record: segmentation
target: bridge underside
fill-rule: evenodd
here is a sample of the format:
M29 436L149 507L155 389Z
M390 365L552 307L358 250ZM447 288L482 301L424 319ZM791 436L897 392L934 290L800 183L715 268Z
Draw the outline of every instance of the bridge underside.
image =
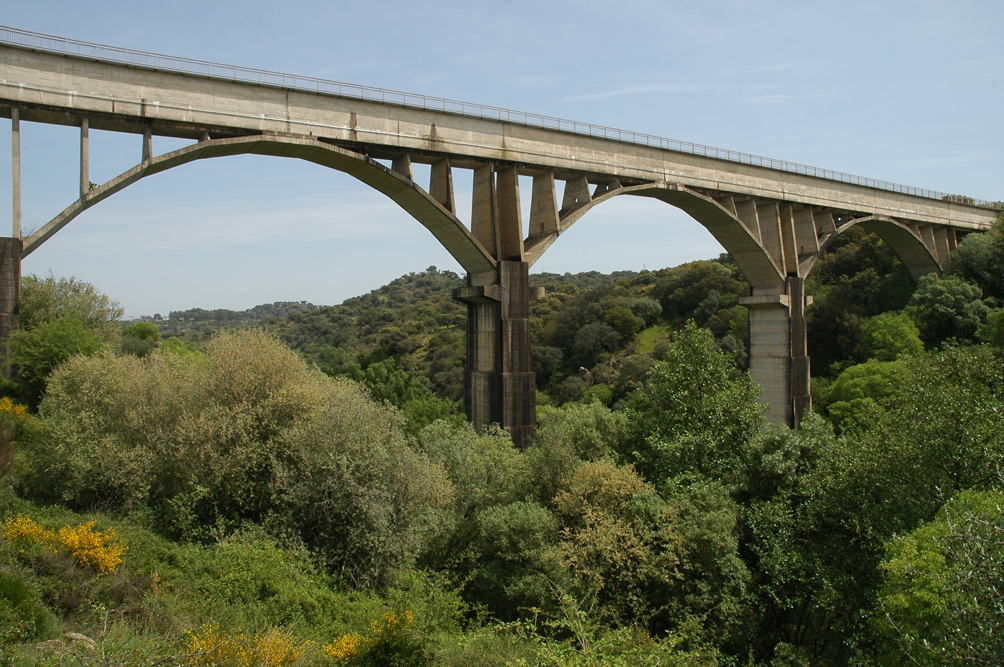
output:
M445 112L160 71L0 46L0 114L13 120L14 238L0 241L0 343L16 327L20 261L85 210L144 177L199 159L253 153L302 159L349 174L388 196L428 229L467 271L467 285L453 295L468 306L468 363L465 378L465 408L477 428L500 422L522 447L534 440L535 386L530 364L529 269L564 232L595 206L619 195L646 196L683 210L707 228L733 258L751 284L751 294L741 302L749 309L750 374L763 387L770 420L795 426L811 405L804 314L804 281L819 257L840 233L858 224L881 235L916 277L945 268L962 232L988 229L999 213L995 210L811 175L622 141ZM20 239L20 120L81 127L80 198L30 237ZM141 160L136 167L93 189L89 185L88 132L93 128L142 135ZM456 168L473 170L473 207L467 224L456 210L453 175ZM161 156L153 155L153 135L191 138L195 144ZM520 203L519 176L532 177L530 217L524 226ZM430 164L430 181L426 189L415 182L412 163ZM565 185L559 202L558 181Z

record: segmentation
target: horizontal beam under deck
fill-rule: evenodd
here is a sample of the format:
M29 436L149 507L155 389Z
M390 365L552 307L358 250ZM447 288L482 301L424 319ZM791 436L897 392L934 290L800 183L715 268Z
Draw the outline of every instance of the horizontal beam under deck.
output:
M208 130L214 138L265 133L309 137L360 150L375 158L392 158L409 153L413 162L429 163L448 158L453 166L467 168L490 162L513 166L522 175L550 172L560 179L582 176L597 184L616 181L623 185L671 183L741 197L750 197L969 230L986 230L999 215L994 210L648 146L501 121L371 101L113 64L1 45L0 50L0 115L10 117L12 108L20 108L21 120L79 126L87 117L89 128L143 134L149 127L153 134L198 139Z

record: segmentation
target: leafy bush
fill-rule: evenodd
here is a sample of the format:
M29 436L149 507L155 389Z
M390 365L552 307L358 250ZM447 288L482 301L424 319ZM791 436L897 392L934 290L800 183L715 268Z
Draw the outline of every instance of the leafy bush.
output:
M875 619L877 627L887 639L883 664L954 665L996 665L1004 651L1004 640L996 630L1004 624L1004 608L1001 604L1000 572L1004 560L1004 495L999 492L967 492L959 493L945 505L934 520L889 543L886 557L880 565L885 581L880 594L881 612Z
M621 453L647 479L659 485L676 476L689 475L728 479L737 470L745 445L764 426L764 406L757 401L759 390L746 373L735 376L735 360L729 355L721 352L710 333L690 321L666 354L666 360L657 364L647 387L633 394L628 404L628 418L631 423L631 434Z
M50 373L60 365L76 355L93 355L103 348L104 344L100 337L85 327L84 323L74 317L67 316L31 329L23 329L12 333L7 345L8 361L15 366L18 379L24 386L24 397L33 407L38 405L46 389L46 384Z
M41 409L46 435L28 441L20 475L25 493L44 501L60 501L78 509L97 505L131 511L152 510L156 525L167 534L188 539L213 539L248 521L273 524L297 531L358 586L385 580L390 570L414 557L438 509L452 496L441 470L408 448L401 429L403 421L394 408L373 403L355 383L314 374L294 353L262 332L244 331L219 335L207 345L206 360L172 354L155 354L142 358L106 355L73 359L54 374Z
M916 323L924 340L930 345L938 345L950 337L963 341L972 341L989 313L989 309L982 299L982 292L980 288L965 282L955 276L940 278L935 274L929 274L920 278L918 286L907 307L907 312Z

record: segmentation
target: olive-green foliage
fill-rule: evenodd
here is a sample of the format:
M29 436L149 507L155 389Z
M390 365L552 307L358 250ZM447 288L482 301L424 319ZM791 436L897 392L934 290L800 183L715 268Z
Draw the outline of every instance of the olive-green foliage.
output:
M669 607L672 619L679 625L684 625L686 620L698 619L702 636L719 646L742 650L741 637L747 614L751 584L749 568L741 557L740 543L742 510L726 486L714 480L701 480L688 485L668 488L663 495L676 512L674 529L680 542L681 567L679 580L674 586L672 602Z
M450 569L461 583L466 600L482 605L495 616L505 619L518 618L520 608L542 604L547 594L538 574L555 570L555 566L547 561L548 546L557 541L556 524L549 510L531 499L529 460L525 454L514 448L506 432L493 427L480 436L468 425L458 428L442 421L423 429L418 438L421 449L446 469L455 491L456 500L452 509L452 530L436 543L430 545L423 559L426 565Z
M86 327L82 321L71 316L66 316L30 329L23 329L12 334L7 344L8 360L17 370L17 377L23 388L21 398L34 407L41 401L50 373L61 364L77 355L93 355L106 345L101 338Z
M141 321L128 325L123 329L120 341L120 348L123 353L142 357L148 354L157 347L161 339L160 331L152 322Z
M40 508L16 499L0 509L0 522L9 514L26 514L50 528L78 524L97 518L100 529L112 528L128 547L121 565L108 575L75 565L66 554L53 554L42 549L17 552L0 540L0 598L21 601L13 606L21 619L34 613L43 630L23 637L20 646L0 645L0 656L18 665L57 664L105 664L124 665L187 664L184 631L212 623L227 633L263 633L271 627L290 633L299 642L309 639L314 642L299 664L325 664L318 648L347 632L364 634L387 613L411 612L410 634L417 642L446 641L457 633L462 603L437 576L414 571L400 572L380 594L350 590L319 566L316 558L293 539L280 543L254 526L207 545L181 544L159 537L130 520L75 515L59 507ZM68 631L83 634L98 643L95 652L64 639L35 647L39 639L60 638ZM1 633L28 628L23 626L0 626ZM0 619L11 608L0 599Z
M871 359L882 362L891 362L902 356L923 354L924 348L918 327L906 313L887 312L871 317L864 326L865 336L857 351L858 358Z
M70 317L80 321L86 329L97 335L107 343L117 340L120 329L116 321L122 316L123 311L119 304L97 290L93 285L79 280L74 277L56 279L51 273L43 279L33 274L22 278L19 308L21 330L32 330L66 317Z
M289 345L330 375L351 374L372 363L394 356L403 370L416 371L429 381L429 387L437 397L456 402L463 398L464 327L466 312L464 305L449 298L451 291L463 284L461 277L450 271L440 271L430 266L426 271L407 275L365 295L347 300L341 305L292 312L285 319L273 321L269 326Z
M612 405L614 394L610 386L604 383L597 383L583 390L580 396L580 400L584 403L597 403L606 406Z
M450 420L459 425L463 420L461 415L459 402L451 401L437 397L430 389L428 381L413 371L407 371L397 367L397 362L393 357L382 361L371 363L364 369L357 370L350 374L352 378L365 384L371 395L376 401L385 401L402 410L406 419L405 428L409 435L414 436L424 427L440 419Z
M593 461L612 456L622 445L628 423L626 415L622 412L615 412L597 403L585 404L570 403L558 408L542 408L537 411L538 434L538 444L545 442L559 442L571 448L577 458L586 461Z
M439 507L450 500L450 488L439 468L409 449L401 429L402 419L392 407L376 404L352 381L331 379L311 371L292 351L258 330L219 334L207 346L206 359L166 353L137 357L104 355L70 360L53 375L41 412L46 434L28 443L20 475L25 493L40 500L62 502L74 508L101 506L128 511L152 511L159 530L187 539L210 539L250 520L297 532L328 559L329 564L359 586L386 581L394 568L413 559Z
M569 403L559 408L545 406L537 408L538 428L536 442L526 452L533 497L542 504L553 509L553 500L558 493L567 487L576 469L585 461L596 461L614 456L624 438L627 422L624 412L616 412L598 403Z
M980 327L986 320L989 309L982 299L982 292L980 288L953 276L941 278L934 274L929 274L920 278L918 286L907 307L907 312L917 325L923 338L928 345L939 345L947 339L952 338L962 341L973 341Z
M736 305L738 298L749 294L749 286L733 261L695 261L656 273L657 277L651 295L661 302L663 317L682 323L688 318L702 316L702 323L721 309L727 309ZM694 313L703 302L705 306L700 314ZM711 296L712 291L717 296Z
M633 395L628 404L631 433L623 447L623 456L637 468L647 480L659 485L676 476L692 476L731 480L736 473L745 445L764 425L764 408L757 400L759 390L745 373L737 373L733 356L720 352L711 334L690 321L666 354L666 360L657 364L647 387Z
M161 340L160 332L156 325L150 322L140 321L126 326L123 330L123 335L130 336L137 339L157 341Z
M815 302L806 309L807 342L814 376L827 376L851 363L866 361L857 352L867 336L866 327L868 319L884 312L899 310L906 305L915 288L909 273L890 248L875 235L855 227L838 236L816 264L805 285L806 294L814 295Z
M674 508L669 505L629 467L619 467L607 460L582 465L574 474L567 489L554 497L555 511L562 528L562 540L558 553L563 564L574 578L573 588L578 598L592 601L596 606L595 613L604 621L613 625L650 624L661 630L668 620L660 615L665 611L679 575L682 548Z
M759 655L768 658L781 641L806 654L814 664L845 664L853 656L851 637L861 650L869 652L877 640L867 618L874 611L882 578L878 568L888 540L932 519L946 498L966 488L988 489L1001 488L1000 472L1004 467L1004 362L985 347L954 348L934 356L901 360L904 391L886 400L884 413L859 414L856 422L837 438L828 424L815 416L805 421L800 432L783 432L754 444L740 496L747 507L749 539L757 595Z
M191 343L187 343L176 337L169 337L161 342L157 349L162 353L167 353L199 359L205 359L205 353L197 346Z
M885 558L880 566L885 578L880 594L880 611L874 622L887 640L878 661L884 665L914 664L923 665L997 665L1004 654L1004 638L998 630L1004 626L1004 608L999 576L1004 563L1004 495L998 491L981 492L963 491L951 499L939 512L936 518L906 535L889 541Z
M450 518L447 511L452 505L453 491L441 466L431 463L425 455L410 448L404 435L402 418L391 408L369 401L356 385L343 381L326 381L327 397L313 418L301 421L285 435L281 443L304 458L289 492L291 514L306 543L321 552L343 577L358 587L386 584L400 565L411 563L423 551L426 540L439 535Z
M970 233L965 236L952 254L951 272L969 282L980 287L985 296L1004 301L1004 218L997 221L989 233Z
M1004 308L993 311L987 316L987 322L979 331L978 335L981 340L998 348L1004 348Z
M644 322L645 326L652 326L656 324L662 311L662 307L660 303L654 299L646 297L638 297L630 300L630 308L633 313Z
M22 577L0 570L0 647L25 641L36 641L47 638L52 629L54 618L38 598L37 594ZM0 648L0 657L4 654Z
M839 428L845 419L853 419L854 415L862 410L866 411L868 420L875 410L882 411L885 400L899 394L904 388L902 374L904 362L871 360L864 363L849 367L840 374L830 387L823 407L827 410L834 425Z

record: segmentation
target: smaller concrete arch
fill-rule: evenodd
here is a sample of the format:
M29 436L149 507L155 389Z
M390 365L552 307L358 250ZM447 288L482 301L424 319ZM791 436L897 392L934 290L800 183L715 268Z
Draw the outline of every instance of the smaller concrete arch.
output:
M22 259L38 248L41 244L86 210L141 179L196 160L245 154L256 154L301 159L348 174L386 195L426 227L469 273L495 271L496 263L456 216L410 179L363 155L312 139L274 135L255 135L244 137L206 140L147 160L87 193L37 231L25 239L21 255Z
M775 290L784 289L785 278L761 243L753 237L742 222L712 198L676 184L643 184L631 186L597 189L598 193L588 201L578 205L560 216L557 232L544 237L527 239L527 261L533 264L554 241L592 208L616 196L626 194L648 197L660 200L684 211L705 227L733 258L754 289Z
M819 252L803 264L803 277L809 274L820 256L831 246L838 236L858 225L870 233L876 233L883 241L889 245L900 260L906 266L915 282L922 276L931 273L941 274L943 267L915 228L890 218L881 216L868 216L850 220L838 226L835 234L830 235L820 247Z

